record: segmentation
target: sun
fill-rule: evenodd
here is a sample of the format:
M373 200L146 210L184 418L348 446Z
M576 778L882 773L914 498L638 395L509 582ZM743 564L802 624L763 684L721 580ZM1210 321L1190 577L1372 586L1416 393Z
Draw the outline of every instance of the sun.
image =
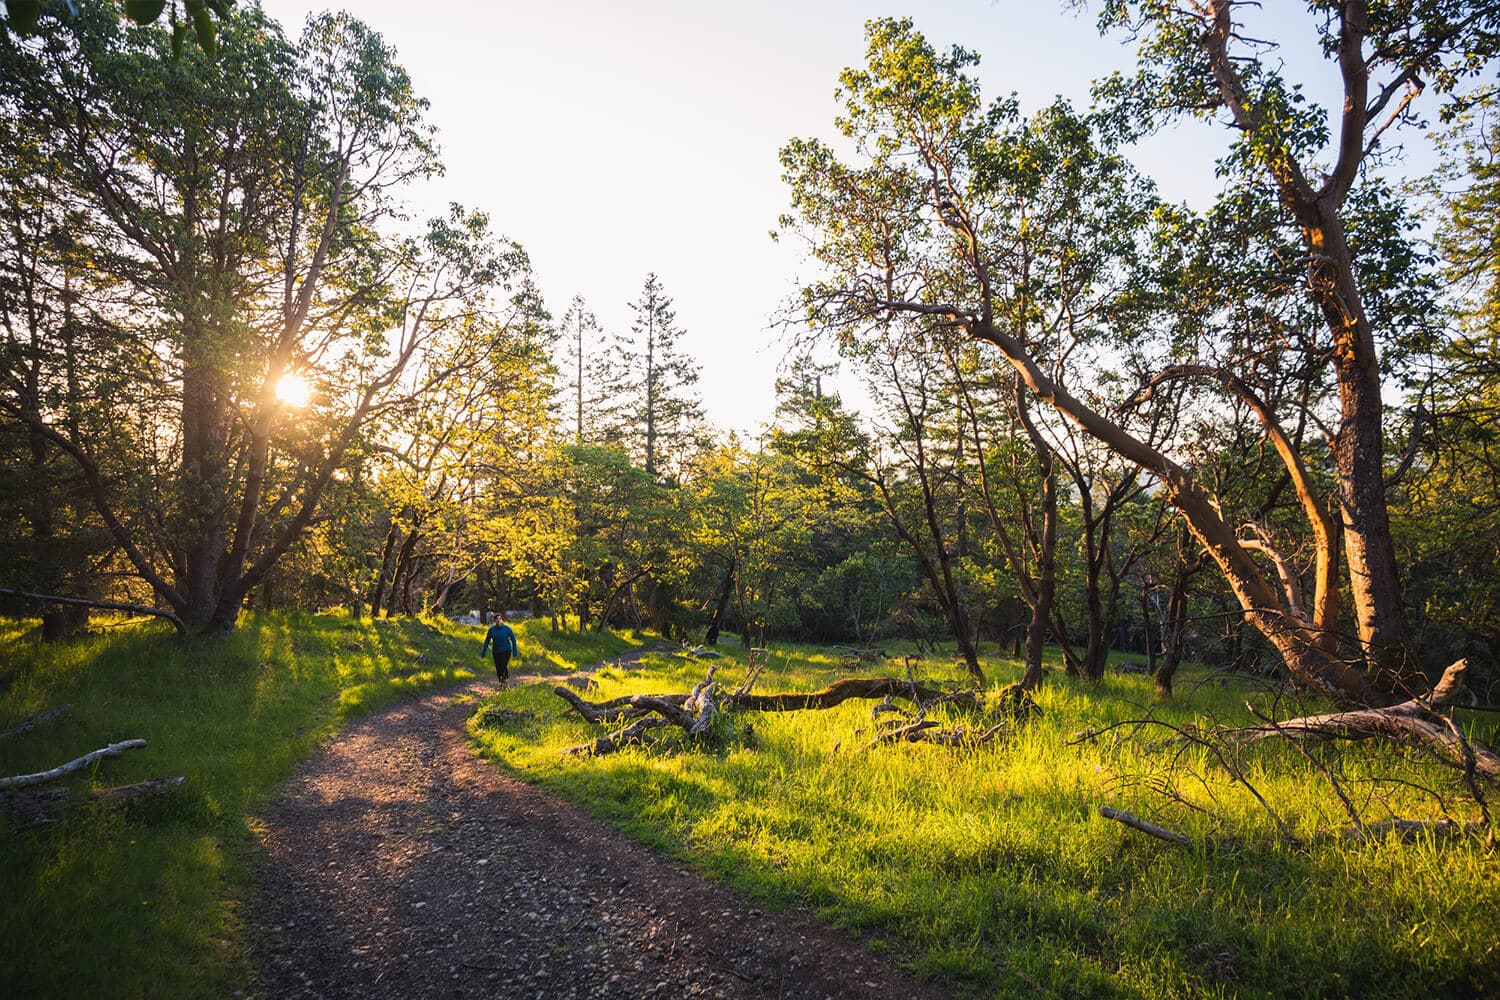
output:
M289 373L283 376L276 385L275 394L277 399L288 406L298 408L306 406L310 399L311 387L307 380L301 376Z

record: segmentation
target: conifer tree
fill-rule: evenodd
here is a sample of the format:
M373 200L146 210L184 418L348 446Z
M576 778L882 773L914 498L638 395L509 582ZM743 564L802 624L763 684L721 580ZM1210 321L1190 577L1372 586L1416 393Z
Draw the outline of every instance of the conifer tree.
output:
M620 426L626 444L653 479L682 461L698 435L703 419L702 407L692 388L700 377L696 361L678 352L677 342L681 334L671 302L655 272L648 275L638 300L630 305L635 315L631 340L621 353L624 366L623 403Z

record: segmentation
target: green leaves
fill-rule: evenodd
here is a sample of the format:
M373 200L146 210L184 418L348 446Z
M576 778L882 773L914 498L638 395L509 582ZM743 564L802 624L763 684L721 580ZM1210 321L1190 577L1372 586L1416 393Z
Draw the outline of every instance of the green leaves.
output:
M134 24L144 26L154 24L166 13L170 23L170 49L173 61L180 60L190 27L199 46L210 59L218 55L222 24L232 16L235 0L170 0L123 0L124 17ZM70 23L78 18L80 10L75 0L8 0L0 26L18 35L29 36L39 31L41 17L45 12L60 16L65 12ZM95 3L104 3L108 0L91 0Z
M157 20L165 9L167 0L125 0L124 6L126 15L130 20L142 25L149 24Z
M36 31L42 10L41 0L7 0L5 7L6 12L4 23L9 29L19 35L26 36Z
M217 27L207 5L203 3L195 3L190 0L185 0L186 7L193 24L197 40L204 51L211 59L217 55L218 47Z

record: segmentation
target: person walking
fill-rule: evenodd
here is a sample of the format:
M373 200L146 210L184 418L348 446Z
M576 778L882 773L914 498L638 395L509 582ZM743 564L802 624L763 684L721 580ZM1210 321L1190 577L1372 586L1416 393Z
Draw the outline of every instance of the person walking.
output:
M508 683L508 665L513 655L519 657L519 651L514 630L505 622L503 614L496 612L493 623L487 631L481 651L481 657L492 651L497 677L503 687Z

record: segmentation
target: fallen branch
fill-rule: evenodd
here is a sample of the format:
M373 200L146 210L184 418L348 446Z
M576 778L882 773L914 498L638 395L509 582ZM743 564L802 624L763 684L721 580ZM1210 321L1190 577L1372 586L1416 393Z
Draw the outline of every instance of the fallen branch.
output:
M0 792L0 811L39 824L55 822L54 813L84 800L103 806L112 808L126 805L144 797L160 795L181 790L185 784L185 776L176 776L105 788L95 788L82 793L65 787L27 791L12 791Z
M711 730L716 707L713 696L717 687L712 679L717 667L711 666L704 681L697 685L683 706L683 711L696 716L688 730L689 736L701 740L705 739Z
M57 717L69 711L72 707L71 703L66 703L31 717L14 727L0 733L0 737L26 734L35 729L37 725Z
M748 695L751 689L759 677L767 661L763 659L756 664L745 680L731 695L731 699L741 699Z
M1101 805L1099 812L1105 818L1114 820L1134 829L1170 843L1186 846L1192 841L1185 835L1153 824L1131 814Z
M1403 840L1412 840L1425 835L1454 836L1484 830L1485 823L1460 823L1451 819L1431 820L1392 819L1345 829L1341 834L1342 839L1351 842L1362 842L1381 839L1393 833Z
M181 790L185 785L185 776L160 778L108 788L90 790L89 797L97 802L108 805L117 805L144 797L164 794Z
M52 782L77 771L102 758L119 756L126 750L146 746L145 739L132 739L109 745L47 771L0 778L0 790L5 790Z
M927 731L936 728L940 723L918 717L910 721L885 729L862 749L869 750L886 743L903 742L915 742L923 739Z
M673 721L686 726L691 725L692 718L682 711L681 705L689 698L689 694L649 694L625 696L600 703L588 702L568 687L556 686L553 692L565 700L589 722L598 724L622 721L641 717L656 712L669 716Z
M927 710L947 703L970 709L979 705L976 690L947 691L920 686L913 678L845 678L820 691L755 695L750 692L766 661L761 659L739 687L726 695L713 679L717 668L711 666L703 681L686 694L628 695L602 702L589 702L564 685L553 690L587 721L598 724L636 720L634 724L618 732L569 749L568 753L604 754L641 739L648 730L676 724L692 739L706 741L719 714L732 711L790 711L831 708L851 699L884 699L882 704L893 708L892 698L908 699L917 705L917 712L881 734L870 747L886 742L927 740L955 746L974 746L990 741L1006 728L1009 721L978 731L966 728L938 730L939 723L925 720ZM1016 719L1025 714L1012 707Z
M180 636L186 634L186 626L178 615L171 610L145 605L96 599L67 597L0 588L0 595L11 596L51 603L85 607L103 610L115 610L161 618L171 623Z
M612 752L632 743L640 742L647 731L673 724L661 716L649 716L639 719L624 729L612 734L602 736L591 742L568 748L565 752L571 755L589 754L597 757Z
M827 688L813 692L791 692L774 694L733 696L729 699L735 707L753 711L788 711L831 708L850 699L903 698L922 704L941 700L972 708L977 702L973 691L950 692L926 687L896 678L847 678L835 682Z
M1454 766L1481 776L1493 784L1500 784L1500 756L1467 740L1447 719L1433 709L1451 704L1461 692L1467 660L1460 660L1449 667L1427 698L1416 698L1385 708L1358 709L1303 717L1272 724L1226 730L1223 735L1250 742L1277 736L1298 740L1321 740L1342 739L1354 741L1375 738L1385 738L1424 747Z

